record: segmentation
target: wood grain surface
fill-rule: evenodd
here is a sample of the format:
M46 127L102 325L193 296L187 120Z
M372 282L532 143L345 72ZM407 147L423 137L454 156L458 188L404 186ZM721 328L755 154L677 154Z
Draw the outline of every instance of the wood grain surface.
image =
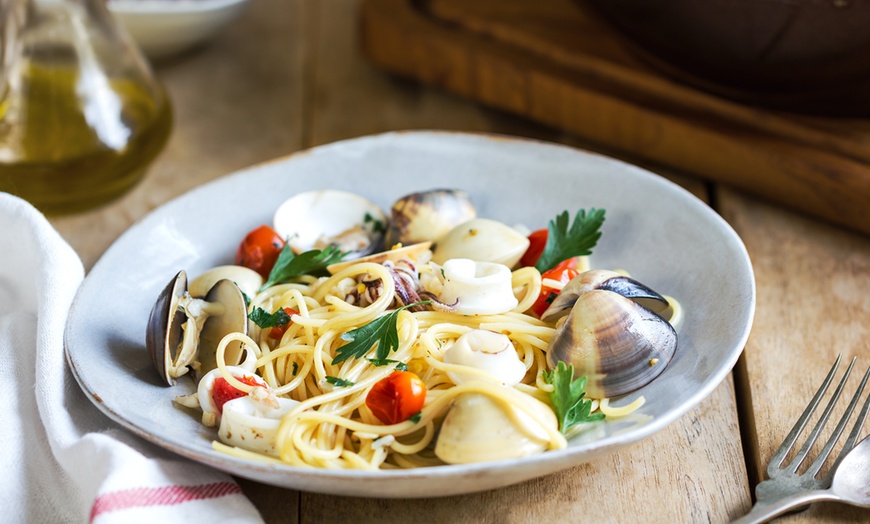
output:
M693 90L658 74L626 51L618 36L573 0L477 0L367 0L363 10L364 48L368 58L383 68L556 127L627 154L676 169L688 171L857 230L870 234L870 167L867 125L840 120L835 127L827 120L779 114L736 104Z
M870 240L714 185L651 167L668 176L708 202L730 222L746 242L756 270L759 298L755 327L741 368L697 407L653 437L594 462L503 489L449 498L401 500L353 498L285 490L242 479L240 485L269 522L726 522L748 510L759 463L767 460L837 352L861 356L865 368L869 363L867 314L870 307ZM554 141L616 155L616 151L596 147L579 137L424 86L389 76L364 59L359 46L359 2L351 0L259 0L252 3L239 22L204 49L156 66L174 104L177 120L170 142L143 182L127 195L103 208L51 220L90 268L118 235L153 208L190 189L239 168L323 143L387 130L432 128L504 133ZM821 503L782 522L867 522L868 511Z

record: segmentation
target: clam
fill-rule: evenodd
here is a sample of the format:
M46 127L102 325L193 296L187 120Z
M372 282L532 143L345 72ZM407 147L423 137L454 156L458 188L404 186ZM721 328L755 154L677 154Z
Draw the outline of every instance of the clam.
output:
M284 201L277 209L273 218L273 227L282 237L288 239L289 246L296 254L313 249L323 249L333 244L346 254L345 259L356 258L382 250L387 218L381 209L371 201L352 193L335 190L319 190L300 193Z
M369 255L353 260L340 262L327 266L327 271L333 275L352 265L367 262L382 264L387 261L397 262L404 259L417 262L428 251L432 243L427 241L421 243L397 247Z
M146 331L146 348L157 372L167 384L174 385L175 379L187 373L192 367L199 378L216 367L215 352L218 344L225 335L234 332L247 333L247 311L244 297L236 284L229 280L223 279L214 284L204 298L195 298L188 292L186 272L181 270L170 282L159 296L151 312ZM228 346L225 355L228 365L238 365L242 352L241 343L235 342Z
M389 225L386 236L386 246L392 246L398 243L407 245L428 241L436 243L455 226L476 218L476 210L468 194L462 190L444 189L434 189L429 191L413 193L400 198L392 205Z
M441 264L450 259L465 258L481 262L489 262L501 264L511 268L516 265L529 246L529 241L527 237L513 228L495 220L478 218L459 225L450 230L438 243L433 254L433 259L436 263Z
M215 267L201 274L191 281L188 286L188 291L192 297L204 297L212 287L219 281L225 279L230 280L236 284L243 293L250 297L254 297L263 283L263 277L255 271L247 267L235 265L225 265Z
M449 464L461 464L523 457L542 452L548 448L550 443L550 432L536 420L518 408L491 398L485 394L466 392L457 397L442 423L435 448L436 457ZM553 411L546 405L535 399L529 398L529 405L533 406L538 418L544 421L552 430L556 430L558 423Z
M615 272L602 270L591 270L580 274L568 283L540 318L548 323L568 316L555 331L547 352L547 363L550 368L555 368L559 360L574 366L576 376L586 375L587 379L587 392L591 398L606 398L622 395L643 387L662 373L674 355L677 345L677 335L673 326L655 311L664 311L668 306L666 299L656 292L635 280Z

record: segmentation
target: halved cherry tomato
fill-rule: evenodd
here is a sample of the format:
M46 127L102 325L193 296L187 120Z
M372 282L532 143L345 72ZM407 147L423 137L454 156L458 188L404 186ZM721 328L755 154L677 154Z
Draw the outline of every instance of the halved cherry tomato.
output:
M292 320L286 324L279 326L271 328L269 332L268 337L275 340L280 340L288 328L292 324ZM282 309L289 317L295 314L299 315L299 312L292 308L286 307Z
M279 255L285 243L275 230L267 225L262 225L248 233L240 244L235 257L235 264L247 267L259 273L263 278L267 278Z
M390 375L376 383L368 393L366 399L366 405L381 422L388 425L396 424L404 421L416 414L422 409L426 396L426 387L424 383L416 374L406 371L395 371Z
M214 380L212 396L218 412L222 414L223 405L227 402L234 399L244 397L246 393L234 387L224 377L219 377ZM252 376L243 376L241 377L236 377L239 381L252 386L265 387Z
M528 238L529 238L530 244L520 261L520 266L534 266L540 257L546 245L548 234L548 229L540 229L531 233Z
M548 279L557 281L566 284L580 273L576 268L579 261L578 257L573 257L559 263L559 264L552 269L547 271L542 274L542 279ZM558 294L560 290L550 287L542 286L541 293L530 309L539 317L543 314Z

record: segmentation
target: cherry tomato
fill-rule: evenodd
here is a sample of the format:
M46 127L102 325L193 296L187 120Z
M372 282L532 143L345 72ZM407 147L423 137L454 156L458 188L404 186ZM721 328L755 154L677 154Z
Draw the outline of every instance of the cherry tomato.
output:
M531 233L528 238L529 238L530 244L520 261L520 266L534 266L540 257L545 247L548 236L548 229L540 229Z
M281 326L271 328L269 332L268 337L275 340L280 340L288 328L292 323L290 320L288 323ZM299 312L292 308L286 307L282 309L289 317L295 314L299 314Z
M218 412L222 414L223 405L227 402L234 399L244 397L246 393L234 387L224 377L219 377L214 380L212 396ZM239 381L252 386L265 387L252 376L243 376L241 377L236 377Z
M542 274L542 279L548 279L557 281L566 284L580 273L576 268L579 261L578 257L572 257L560 263L552 269L547 271ZM530 309L539 317L543 314L558 294L560 290L553 288L543 286L540 295Z
M248 233L240 244L235 257L235 264L247 267L259 273L263 278L267 278L279 255L285 243L275 230L265 224Z
M417 413L422 409L426 396L426 387L424 383L416 374L406 371L395 371L390 375L376 383L368 393L366 399L366 405L381 422L388 425L396 424L404 421Z

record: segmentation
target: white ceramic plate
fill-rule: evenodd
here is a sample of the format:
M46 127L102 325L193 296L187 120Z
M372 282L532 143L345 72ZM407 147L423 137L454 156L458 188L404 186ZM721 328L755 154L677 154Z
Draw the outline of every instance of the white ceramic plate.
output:
M748 336L756 302L752 267L741 240L717 214L682 188L644 170L605 157L557 145L503 137L441 132L409 132L385 134L340 142L253 167L200 187L158 208L122 235L95 265L80 288L69 319L65 343L69 363L83 390L107 416L144 438L187 457L239 476L289 488L346 495L389 497L428 497L471 492L504 486L582 463L653 434L678 418L712 392L732 368ZM603 235L592 257L593 267L624 268L640 281L681 300L686 312L675 359L659 378L637 393L647 398L641 417L619 423L608 422L572 440L568 448L523 459L403 471L335 471L265 465L222 455L210 447L216 432L200 425L196 417L173 406L172 397L193 391L184 380L172 388L162 386L144 350L146 321L155 298L180 268L194 275L216 265L230 263L240 239L252 228L271 221L272 212L289 195L311 189L338 188L363 194L389 210L392 201L410 192L438 187L462 188L471 194L481 216L537 229L562 210L595 207L607 209Z

